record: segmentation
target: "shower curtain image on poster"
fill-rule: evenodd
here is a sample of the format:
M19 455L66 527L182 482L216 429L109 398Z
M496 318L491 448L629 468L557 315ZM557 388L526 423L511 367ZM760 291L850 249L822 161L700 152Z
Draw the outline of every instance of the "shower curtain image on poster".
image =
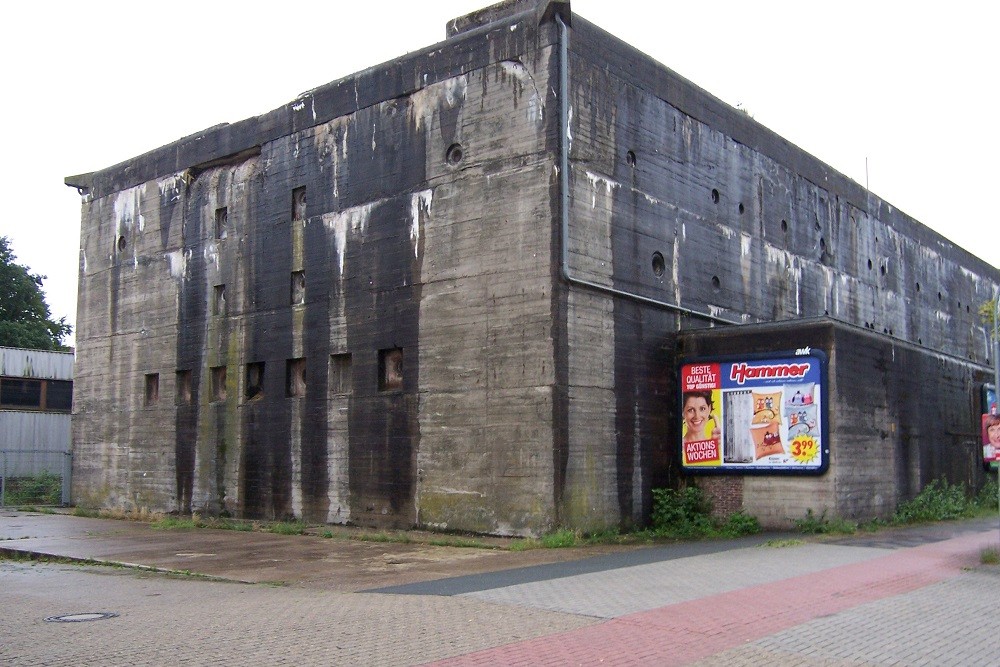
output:
M692 470L802 472L820 473L826 469L827 457L824 418L825 355L818 351L804 350L773 356L750 356L734 359L706 359L683 364L680 369L681 456L683 466Z

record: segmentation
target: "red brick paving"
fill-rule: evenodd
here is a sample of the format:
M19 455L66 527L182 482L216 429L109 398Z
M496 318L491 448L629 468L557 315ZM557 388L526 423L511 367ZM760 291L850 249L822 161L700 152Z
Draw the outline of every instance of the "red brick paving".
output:
M430 664L439 667L490 665L685 665L803 623L877 600L906 593L961 574L963 567L976 564L987 537L979 533L912 548L896 550L876 559L650 610L617 618L595 626L459 656Z

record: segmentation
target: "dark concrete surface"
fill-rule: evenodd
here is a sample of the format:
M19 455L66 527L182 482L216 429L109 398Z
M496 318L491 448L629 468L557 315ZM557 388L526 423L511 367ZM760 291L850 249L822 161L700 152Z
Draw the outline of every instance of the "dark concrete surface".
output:
M354 591L532 566L636 549L632 547L605 546L562 549L537 549L515 552L503 549L511 540L496 538L475 538L496 548L453 547L425 543L446 540L447 536L413 532L405 534L409 542L361 541L355 538L361 531L342 528L330 529L338 536L332 539L319 536L326 528L302 535L288 535L203 528L187 529L155 529L150 523L126 520L79 517L67 514L0 510L0 552L138 566L159 570L187 572L247 583L273 582L339 591Z
M911 547L997 526L995 518L941 523L848 536L822 537L770 533L738 539L628 546L614 545L516 551L506 549L512 540L501 538L476 538L494 549L435 545L447 536L415 532L405 533L408 542L358 541L360 530L335 528L335 539L320 537L326 528L299 536L202 528L188 529L157 529L147 522L0 509L0 552L138 566L158 570L186 572L245 583L279 583L338 591L370 591L413 594L448 595L616 569L743 548L782 538L817 540L827 543L888 549Z

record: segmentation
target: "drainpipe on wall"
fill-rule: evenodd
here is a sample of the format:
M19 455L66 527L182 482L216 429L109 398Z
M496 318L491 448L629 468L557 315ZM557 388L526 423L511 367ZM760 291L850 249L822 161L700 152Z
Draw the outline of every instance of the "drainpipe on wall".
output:
M574 277L569 269L569 208L570 204L569 181L569 102L568 79L568 28L557 12L554 17L559 27L559 159L561 234L561 276L569 285L575 285L671 311L684 315L718 324L736 325L740 322L693 310L678 305Z

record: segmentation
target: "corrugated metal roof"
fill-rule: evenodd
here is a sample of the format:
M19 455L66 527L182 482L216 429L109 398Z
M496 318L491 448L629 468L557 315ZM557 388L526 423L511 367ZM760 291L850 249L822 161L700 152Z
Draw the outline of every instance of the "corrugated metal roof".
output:
M17 377L26 377L44 379L73 380L73 372L74 354L70 352L58 352L0 347L0 376Z

